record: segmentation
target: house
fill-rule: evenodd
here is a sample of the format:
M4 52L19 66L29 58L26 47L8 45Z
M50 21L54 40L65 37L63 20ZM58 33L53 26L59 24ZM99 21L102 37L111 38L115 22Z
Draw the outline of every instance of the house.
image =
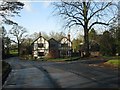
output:
M72 42L70 40L70 34L68 34L68 37L63 37L60 42L60 46L59 49L60 53L60 57L70 57L72 53Z
M49 52L49 43L48 42L45 38L41 36L41 32L39 36L32 44L32 53L33 57L37 59L37 58L41 58L42 57L47 56L47 55Z
M72 53L72 42L70 40L70 35L67 36L69 37L64 37L59 41L58 41L53 38L52 38L48 40L47 40L43 37L41 36L41 32L39 36L32 44L32 48L33 46L32 50L32 54L34 58L39 58L44 57L53 58L66 57L70 57Z
M97 42L93 40L94 41L90 41L89 44L89 52L92 57L100 56L101 55L100 52L100 46ZM79 48L80 54L81 55L79 56L84 57L85 53L85 43L81 43L83 44L80 44L80 50Z
M89 47L90 51L90 55L94 57L99 56L100 56L100 45L95 41L94 40L90 41L89 45L90 43Z
M49 56L48 54L49 58L56 58L60 57L59 52L59 45L60 43L53 38L52 38L48 40L49 44Z

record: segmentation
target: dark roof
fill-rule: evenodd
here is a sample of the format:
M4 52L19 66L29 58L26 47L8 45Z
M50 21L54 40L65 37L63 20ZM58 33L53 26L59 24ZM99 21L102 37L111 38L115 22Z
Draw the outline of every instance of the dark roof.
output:
M31 45L40 38L42 37L43 38L47 41L49 41L42 36L39 36L38 38L33 41Z
M33 41L31 45L40 38L42 37L47 41L50 42L48 41L53 40L57 42L57 43L61 43L59 42L64 38L65 38L71 42L71 43L73 42L66 37L62 37L61 39L57 40L53 38L52 38L48 40L43 37L43 36L39 36L38 38Z
M60 42L58 41L53 38L49 39L48 42L50 42L50 40L53 40L58 43Z

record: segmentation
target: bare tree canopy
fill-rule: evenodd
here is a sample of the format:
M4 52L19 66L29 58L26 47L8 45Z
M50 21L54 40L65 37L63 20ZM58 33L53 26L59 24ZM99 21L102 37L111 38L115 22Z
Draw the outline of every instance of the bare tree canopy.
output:
M4 1L0 3L0 15L3 19L3 23L4 22L7 24L11 24L9 25L14 24L18 24L14 22L11 20L7 18L9 17L15 17L13 16L18 15L19 17L20 10L23 9L24 4L20 2L6 2Z
M58 41L62 39L62 38L66 36L64 32L53 32L53 31L49 33L49 37L52 38L53 38Z
M38 38L40 35L40 33L41 33L41 37L42 36L46 39L48 40L52 38L53 38L58 41L62 38L66 36L64 32L60 32L50 31L52 32L48 32L50 33L48 34L44 32L43 32L38 33L36 32L29 36L29 39L30 37L33 41L37 39L35 38Z
M27 34L26 36L27 31L24 27L16 25L13 25L12 29L10 30L10 34L11 34L16 37L17 41L19 41L21 44L23 42L23 38L27 36ZM17 42L16 41L16 43L17 43Z
M12 41L16 43L17 43L18 47L18 54L19 56L20 48L21 44L23 43L25 39L24 39L27 35L26 36L27 31L24 27L16 25L13 25L13 27L10 31L10 34L14 36L17 40L18 41L12 40Z
M52 4L55 6L55 13L56 11L58 16L59 14L66 22L65 26L69 28L71 28L73 26L78 26L83 28L84 30L84 36L85 48L86 56L89 56L89 39L88 34L89 30L93 28L94 26L98 24L103 25L109 25L116 16L117 16L116 13L118 11L116 5L111 2L96 2L92 1L90 2L88 1L84 2L86 1L81 2L81 0L69 1L60 0L62 1L60 2L56 2Z

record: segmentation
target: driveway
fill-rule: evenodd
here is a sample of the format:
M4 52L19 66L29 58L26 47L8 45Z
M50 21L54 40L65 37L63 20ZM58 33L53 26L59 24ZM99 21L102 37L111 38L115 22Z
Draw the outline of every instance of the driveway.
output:
M118 74L118 70L105 68L103 67L99 67L77 61L71 62L53 62L37 61L19 60L16 56L15 58L11 58L7 60L6 60L12 67L12 71L6 81L3 87L4 88L58 88L56 87L61 88L118 88L118 81L119 77Z

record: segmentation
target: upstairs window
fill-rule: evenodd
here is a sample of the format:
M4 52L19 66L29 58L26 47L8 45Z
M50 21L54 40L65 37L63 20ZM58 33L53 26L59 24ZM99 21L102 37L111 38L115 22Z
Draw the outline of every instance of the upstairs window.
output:
M68 47L68 44L64 44L66 43L62 44L61 43L61 47Z
M54 48L55 46L55 44L50 44L50 47Z
M44 47L43 43L42 43L38 44L39 49L40 48L43 48Z

